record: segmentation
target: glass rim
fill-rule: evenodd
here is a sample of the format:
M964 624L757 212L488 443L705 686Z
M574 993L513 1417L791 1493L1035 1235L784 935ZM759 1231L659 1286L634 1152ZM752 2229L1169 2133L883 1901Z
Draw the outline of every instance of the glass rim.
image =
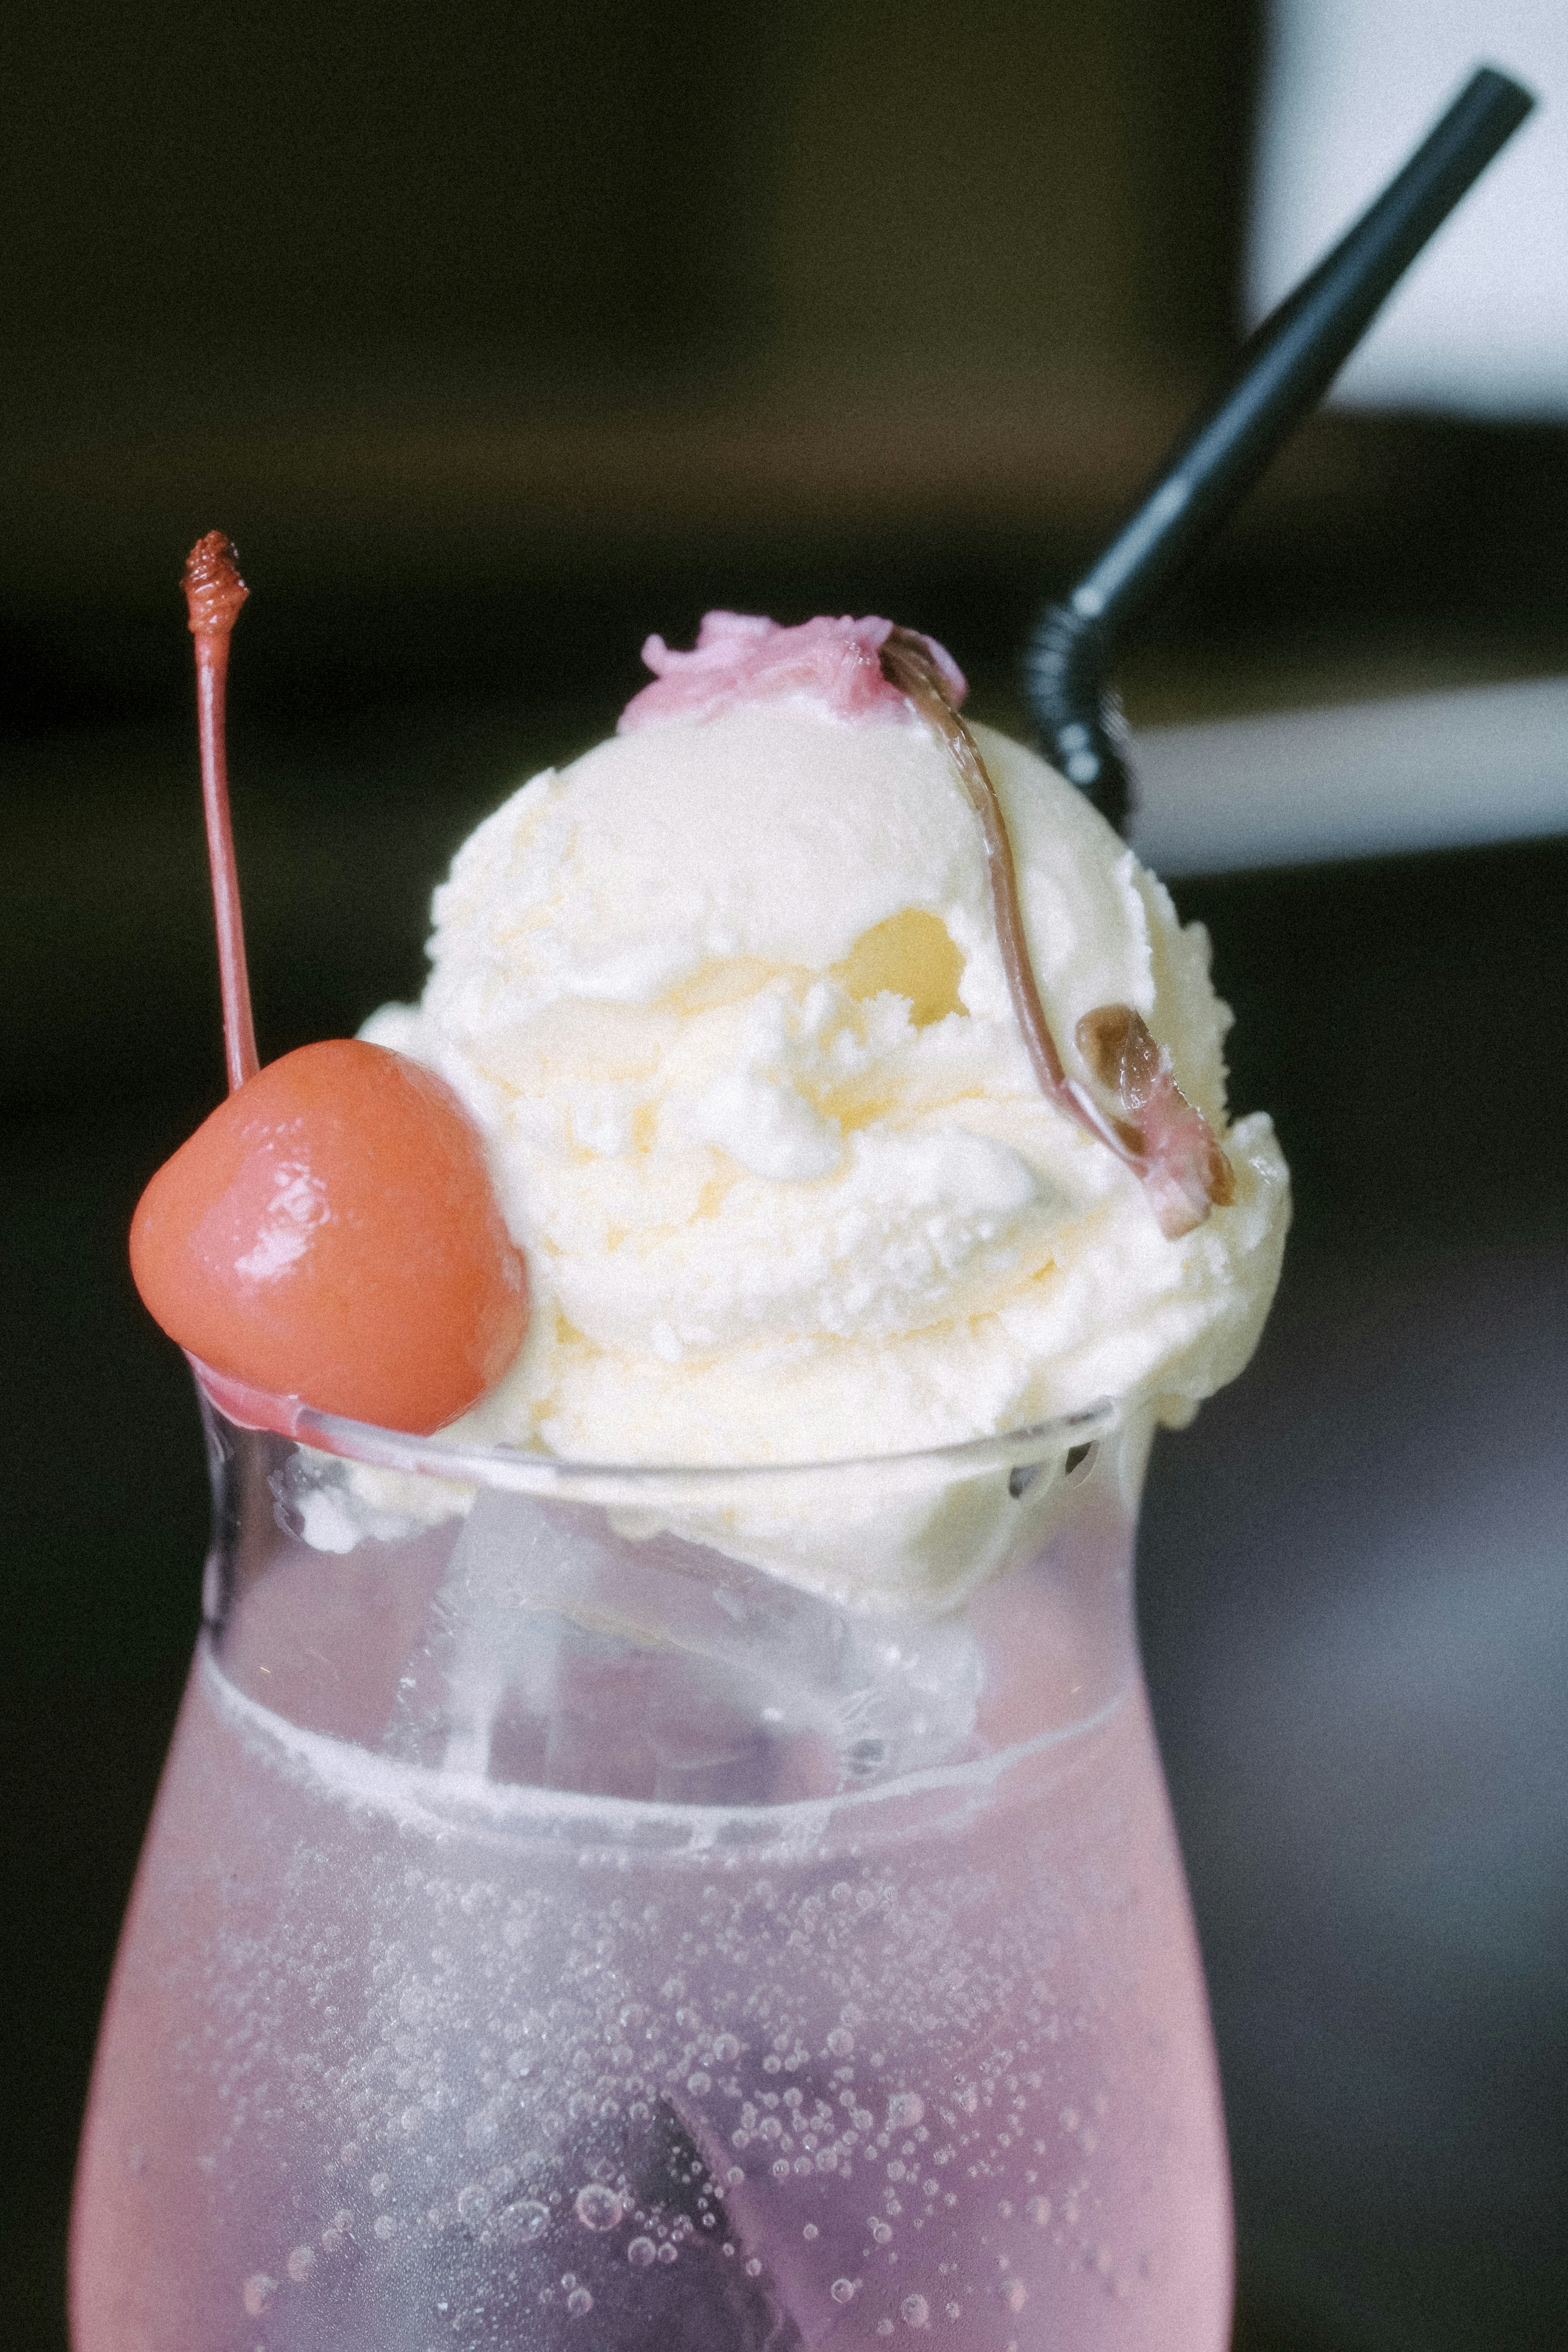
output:
M571 1458L504 1444L452 1444L438 1432L427 1438L398 1432L248 1389L191 1360L198 1391L208 1409L237 1427L267 1430L336 1457L372 1468L536 1497L644 1508L659 1504L696 1509L721 1507L731 1499L765 1505L830 1486L910 1494L997 1471L1031 1468L1093 1444L1119 1425L1121 1415L1114 1400L1101 1399L1081 1409L1024 1428L904 1452L742 1464L647 1464Z

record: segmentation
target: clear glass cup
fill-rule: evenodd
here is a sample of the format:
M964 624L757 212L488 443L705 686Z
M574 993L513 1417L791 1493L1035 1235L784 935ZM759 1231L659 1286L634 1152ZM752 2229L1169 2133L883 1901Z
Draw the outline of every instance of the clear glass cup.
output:
M216 1513L200 1644L127 1918L92 2083L72 2231L76 2352L724 2351L931 2337L997 2352L1218 2352L1228 2334L1232 2249L1223 2122L1199 1958L1136 1654L1131 1556L1148 1424L1114 1412L912 1458L736 1471L606 1469L420 1442L300 1412L294 1438L239 1426L205 1402Z

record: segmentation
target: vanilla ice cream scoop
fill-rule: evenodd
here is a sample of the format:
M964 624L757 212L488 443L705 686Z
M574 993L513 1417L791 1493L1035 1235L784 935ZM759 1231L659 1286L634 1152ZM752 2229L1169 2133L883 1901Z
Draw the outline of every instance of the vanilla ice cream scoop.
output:
M1226 1124L1223 1038L1230 1017L1210 986L1208 942L1099 815L1036 755L979 725L964 735L1006 829L1023 948L1062 1083L1047 1090L1010 971L984 827L944 727L964 689L942 649L875 621L816 621L799 628L716 614L689 656L648 641L656 681L630 704L615 739L522 786L466 843L434 900L433 974L419 1007L384 1007L363 1034L423 1060L453 1085L487 1135L510 1225L529 1263L534 1321L514 1369L459 1426L464 1435L622 1462L763 1463L913 1450L1029 1425L1106 1398L1177 1422L1247 1361L1275 1287L1289 1212L1288 1176L1266 1117ZM1160 1115L1211 1171L1184 1216L1151 1179ZM900 645L930 691L900 691Z

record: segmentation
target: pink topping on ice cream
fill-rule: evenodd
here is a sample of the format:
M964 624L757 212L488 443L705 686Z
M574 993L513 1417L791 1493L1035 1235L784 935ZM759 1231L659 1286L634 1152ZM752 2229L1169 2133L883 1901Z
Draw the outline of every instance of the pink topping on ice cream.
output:
M1125 1004L1106 1004L1092 1010L1078 1022L1075 1034L1079 1049L1124 1116L1116 1122L1120 1139L1129 1146L1128 1162L1140 1176L1162 1229L1170 1237L1178 1237L1205 1220L1211 1206L1228 1206L1236 1197L1235 1175L1229 1160L1203 1114L1179 1091L1168 1050L1157 1044L1139 1013Z
M879 657L894 625L880 617L818 617L792 627L764 618L715 610L703 616L694 650L672 650L659 635L648 636L641 656L656 678L627 703L617 726L622 734L676 719L704 720L737 705L796 694L811 696L838 717L851 720L909 720L909 699L887 678ZM967 694L966 680L951 656L933 638L920 639L942 681L947 698L955 709Z

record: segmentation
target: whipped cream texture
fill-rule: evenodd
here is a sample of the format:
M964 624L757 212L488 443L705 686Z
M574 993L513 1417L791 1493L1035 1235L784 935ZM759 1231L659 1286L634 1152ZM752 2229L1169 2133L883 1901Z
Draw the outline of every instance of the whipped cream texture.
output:
M474 832L435 896L430 981L419 1007L384 1006L362 1034L422 1060L451 1083L486 1133L509 1226L527 1258L534 1315L513 1370L451 1433L603 1460L748 1464L910 1451L1034 1424L1110 1396L1137 1412L1178 1423L1247 1361L1274 1292L1289 1213L1288 1175L1267 1117L1226 1124L1222 1044L1230 1016L1210 985L1208 942L1086 801L1035 755L981 725L971 728L1006 823L1031 967L1068 1082L1116 1113L1077 1040L1079 1022L1110 1005L1138 1015L1229 1157L1234 1196L1170 1239L1133 1171L1041 1091L1020 1032L996 932L980 825L942 741L879 668L888 623L818 621L793 630L738 615L710 615L692 655L648 641L655 682L632 701L616 738L525 784ZM927 648L955 702L963 681L940 647Z

